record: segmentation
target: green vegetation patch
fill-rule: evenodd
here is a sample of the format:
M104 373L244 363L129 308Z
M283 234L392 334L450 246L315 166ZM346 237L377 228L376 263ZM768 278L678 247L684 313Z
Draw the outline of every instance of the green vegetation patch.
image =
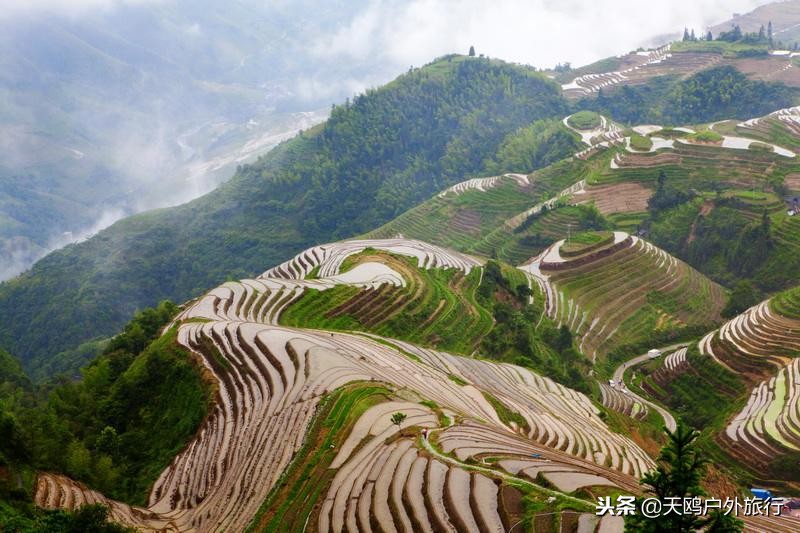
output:
M729 418L741 409L749 393L747 385L738 375L723 367L711 358L699 354L696 344L692 344L687 353L688 369L666 382L660 383L647 376L647 369L642 369L643 377L642 388L670 409L670 411L694 428L700 429L711 427L721 430Z
M702 143L721 143L723 140L723 136L716 132L712 130L702 130L688 136L691 141Z
M590 111L580 111L568 117L568 124L572 127L581 130L592 130L598 128L601 124L601 118L598 113Z
M68 381L31 391L24 400L9 405L22 449L16 454L18 459L36 469L60 472L85 483L112 498L138 505L146 504L149 491L157 477L195 433L205 417L211 401L211 390L203 380L200 368L191 355L177 343L177 327L159 337L158 333L177 312L177 307L167 301L155 308L140 312L109 345L105 352L84 369L80 381Z
M633 124L660 124L679 126L687 124L706 123L735 118L741 120L766 115L777 109L793 106L798 91L781 83L752 80L730 64L702 70L686 78L670 75L651 78L646 83L634 86L626 85L610 91L602 91L595 97L588 97L578 103L580 108L593 110L622 123Z
M250 525L247 531L283 532L288 531L317 530L315 523L307 523L315 508L324 498L336 471L328 467L337 455L339 445L343 443L355 423L366 410L391 398L391 393L383 387L358 384L336 390L322 400L301 448L282 476L273 488Z
M519 428L523 429L527 433L530 429L528 422L520 413L509 408L500 400L497 397L486 391L482 391L482 394L498 414L498 418L505 424L510 426L512 423Z
M641 151L648 151L652 149L653 144L652 140L648 136L643 136L635 133L630 136L630 145L634 150Z
M800 319L800 287L795 287L779 294L772 298L770 302L770 306L773 311L785 317L796 319Z
M762 143L763 142L753 141L748 147L748 149L758 152L763 152L770 153L774 152L774 146L770 144Z
M565 242L560 248L560 255L567 257L572 257L588 253L613 243L614 237L613 232L607 231L603 232L582 232L570 237L569 242Z

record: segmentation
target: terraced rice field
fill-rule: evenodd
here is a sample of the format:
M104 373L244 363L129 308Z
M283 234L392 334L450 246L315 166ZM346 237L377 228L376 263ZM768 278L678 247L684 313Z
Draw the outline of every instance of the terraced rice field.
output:
M725 294L722 288L684 263L644 240L616 231L615 244L583 256L564 258L558 252L564 241L559 241L529 263L520 267L531 274L547 296L546 308L548 315L561 324L565 324L581 338L580 347L583 352L594 357L603 356L615 347L642 342L651 332L666 329L674 330L691 325L712 325L720 320L720 313L725 301Z
M518 428L528 438L542 445L599 465L605 465L635 476L650 464L650 459L637 448L630 447L630 441L620 435L606 436L604 429L600 440L593 434L598 411L583 395L525 369L504 363L497 364L479 360L459 357L396 341L397 345L440 371L463 376L466 381L489 392L522 417L525 421L527 428ZM541 396L536 396L535 389Z
M585 229L586 213L576 206L561 206L542 213L531 223L513 230L504 225L475 246L476 252L485 255L495 255L499 258L511 264L519 264L540 253L549 245L567 236L570 231L575 232Z
M391 222L367 234L367 238L391 238L399 235L453 248L468 253L477 253L487 256L491 254L480 252L485 247L478 244L488 239L509 219L558 194L560 190L577 182L586 171L586 165L583 161L570 160L560 162L526 176L510 174L497 178L480 178L459 184L403 214Z
M676 141L668 148L650 152L631 152L627 150L617 150L608 167L602 172L593 176L589 181L590 186L618 183L638 183L645 185L652 183L651 187L655 188L654 181L660 170L665 170L671 183L680 186L694 187L700 181L718 181L748 189L754 184L765 184L765 178L777 172L792 173L799 167L794 152L799 149L800 138L781 131L762 136L759 140L769 144L780 143L773 152L745 149L754 140L731 136L721 146L694 144Z
M468 273L471 269L483 263L478 259L425 242L402 238L393 239L374 239L352 240L316 246L301 253L289 260L265 272L260 278L303 279L318 268L317 276L325 278L340 275L340 268L346 259L367 249L373 249L416 258L421 268L456 268Z
M402 338L426 345L439 347L468 355L475 351L483 338L493 327L492 316L474 299L483 272L476 269L466 276L457 269L421 269L412 264L413 260L385 254L372 255L366 252L355 259L369 263L381 261L402 276L405 281L403 285L384 284L380 287L359 291L347 286L341 286L327 292L311 291L291 303L285 309L281 321L283 325L333 330L347 330L368 331L391 337Z
M575 154L575 157L579 159L585 159L593 146L600 145L607 147L615 143L622 142L623 138L622 129L612 121L604 116L599 115L599 126L589 129L580 129L572 125L571 118L580 114L578 114L565 117L562 122L566 128L573 131L579 135L583 143L587 145L587 149L582 150Z
M677 372L683 365L687 364L687 360L686 356L687 352L687 348L682 348L670 354L665 357L664 362L664 367L667 372Z
M608 185L590 186L573 194L570 200L574 204L585 203L591 203L604 215L619 213L642 212L647 210L649 198L653 195L653 191L637 183L617 183Z
M624 85L641 84L656 76L673 75L686 76L704 69L709 68L722 60L722 55L717 53L679 52L672 51L669 45L657 49L635 53L638 57L631 66L622 70L582 75L561 87L566 97L576 99L594 93L602 89L607 90L617 86ZM630 54L627 58L631 58L634 54Z
M442 198L448 195L453 195L457 196L469 190L476 190L481 192L485 192L489 189L493 188L501 183L504 178L514 180L521 188L530 185L529 175L509 173L501 176L488 177L484 178L473 178L456 184L441 192L437 197Z
M638 420L642 420L647 416L648 410L646 405L635 398L629 395L626 389L612 386L604 383L600 383L601 401L604 406L617 412Z
M782 126L795 140L793 146L798 144L798 138L800 138L800 106L787 108L778 110L763 117L754 118L737 124L737 127L751 135L762 138L766 137L771 138L776 135L776 125ZM778 134L779 137L785 138L787 136Z
M649 378L659 386L664 386L671 382L675 377L690 369L690 364L687 356L688 348L684 347L666 355L663 359L663 364L653 371ZM652 392L646 384L644 387L648 392Z
M791 289L757 305L726 323L717 331L708 334L699 343L700 350L734 371L743 375L755 384L746 405L729 423L725 431L728 445L739 454L751 454L757 459L771 458L787 450L800 451L800 361L797 357L800 353L800 289Z
M727 437L734 442L741 444L754 452L770 457L779 452L780 448L800 451L800 359L795 359L773 377L758 384L753 390L745 408L735 416L725 430Z
M657 49L645 52L638 55L641 59L635 66L619 71L615 71L603 73L587 74L576 78L569 83L562 85L562 89L567 96L579 97L596 92L601 89L624 83L629 77L634 76L637 71L647 66L660 63L668 59L672 55L669 53L670 45L666 45Z
M354 249L386 250L414 258L427 267L446 265L467 273L479 264L469 257L413 241L348 242L311 249L269 271L253 283L226 284L190 305L179 319L178 341L198 358L217 382L216 402L200 430L155 482L147 508L135 508L111 500L63 476L43 474L37 482L36 501L40 506L73 508L82 502L100 501L109 505L112 518L142 530L196 531L244 530L302 448L319 403L328 394L348 384L363 382L383 383L397 395L366 410L335 444L337 454L329 466L334 472L321 507L311 519L320 532L345 528L396 530L407 528L426 530L502 531L511 525L503 504L503 483L517 478L501 466L470 466L470 461L488 449L505 460L521 460L532 448L555 467L542 474L548 483L567 493L584 486L607 485L638 491L636 479L654 464L647 454L629 439L607 429L589 398L524 368L461 357L390 339L272 326L278 312L267 302L284 300L279 292L310 289L299 282L317 283L317 290L332 290L325 284L386 285L400 287L406 279L389 265L379 272L373 262L353 263ZM422 453L415 438L420 428L438 428L443 415L451 424L431 439L443 452ZM389 420L392 412L404 412L408 417L397 426ZM514 412L523 425L506 420L505 412ZM505 405L502 413L487 397Z
M796 289L776 298L775 303L764 301L726 323L717 331L709 333L700 342L701 353L709 355L725 366L739 373L762 377L787 364L789 356L795 356L800 350L800 318L780 314L783 307L793 305Z

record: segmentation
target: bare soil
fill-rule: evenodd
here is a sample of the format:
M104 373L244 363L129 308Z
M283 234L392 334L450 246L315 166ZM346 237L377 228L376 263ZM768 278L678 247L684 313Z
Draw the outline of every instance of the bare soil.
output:
M626 212L639 212L647 210L647 202L654 192L638 183L627 182L596 187L589 187L584 194L573 195L571 203L580 203L593 200L598 210L603 214Z

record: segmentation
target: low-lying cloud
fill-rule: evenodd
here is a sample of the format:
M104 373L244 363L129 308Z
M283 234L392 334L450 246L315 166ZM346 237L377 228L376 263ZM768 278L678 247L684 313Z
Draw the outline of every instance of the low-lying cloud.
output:
M465 53L472 44L478 53L544 68L566 61L579 65L651 44L655 36L680 33L685 25L702 32L709 25L729 19L734 12L745 12L767 2L760 0L676 0L668 2L632 0L497 0L493 2L478 0L413 0L409 2L374 0L346 26L331 35L323 35L312 43L312 51L319 56L343 56L358 61L379 58L404 67L426 63L436 56L452 52Z

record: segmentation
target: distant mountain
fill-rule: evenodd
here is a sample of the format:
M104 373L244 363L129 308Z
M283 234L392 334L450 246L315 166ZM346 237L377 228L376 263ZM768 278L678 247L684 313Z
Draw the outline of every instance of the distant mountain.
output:
M185 202L204 193L231 176L237 165L249 161L289 136L324 119L331 104L353 94L354 87L375 85L397 75L387 66L368 61L346 64L316 57L307 36L328 34L357 11L363 2L320 2L266 3L249 0L225 2L179 0L172 2L120 3L115 7L72 15L34 11L0 15L0 241L0 280L17 273L49 250L89 234L123 216L146 209Z
M714 35L730 30L737 24L743 32L758 32L762 25L766 29L771 21L773 30L773 37L777 47L792 47L796 42L800 42L800 0L788 0L770 3L759 7L748 13L733 13L731 19L709 28Z

